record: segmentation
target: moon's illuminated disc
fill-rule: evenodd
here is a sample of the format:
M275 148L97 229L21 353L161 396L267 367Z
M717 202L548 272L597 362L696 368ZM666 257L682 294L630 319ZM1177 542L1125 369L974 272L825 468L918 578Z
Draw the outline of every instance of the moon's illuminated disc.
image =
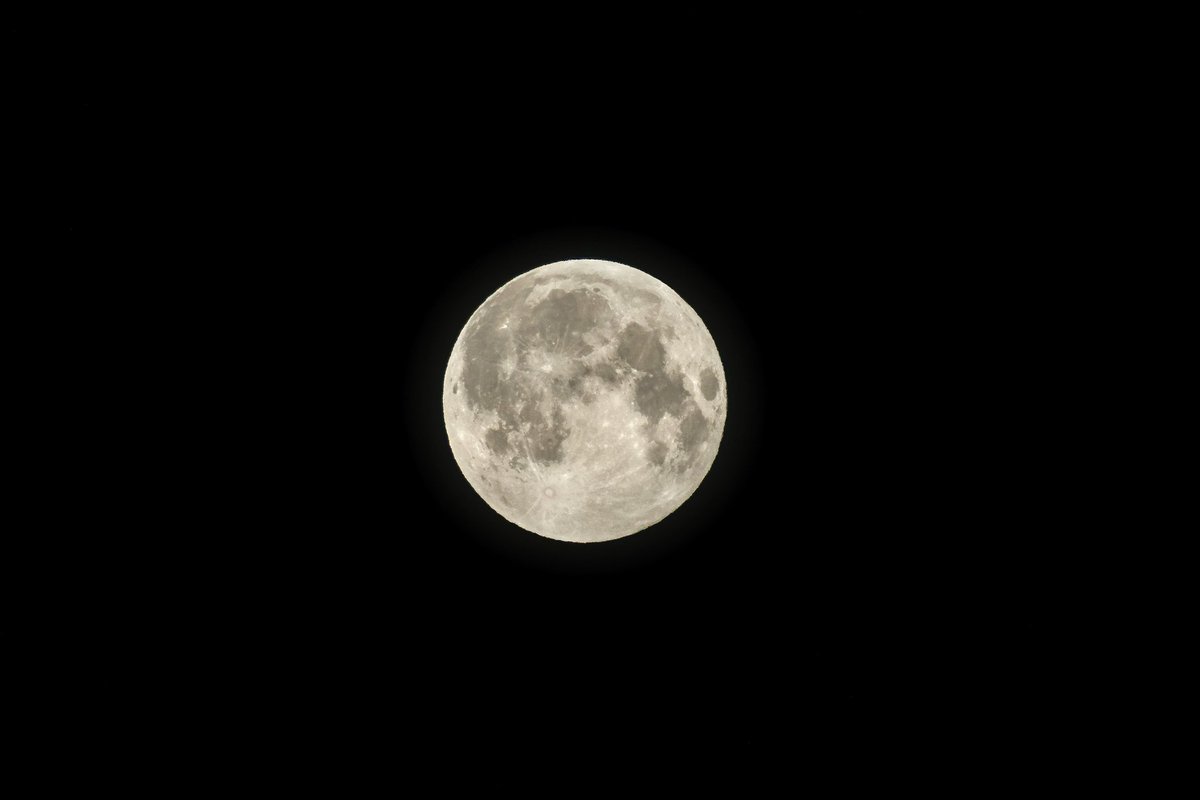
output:
M444 419L453 455L469 483L494 510L520 527L549 538L577 542L599 542L623 537L651 526L679 507L699 486L716 457L727 413L724 371L713 339L693 309L666 284L630 266L600 260L571 260L545 265L516 277L487 298L466 323L450 356L443 388Z

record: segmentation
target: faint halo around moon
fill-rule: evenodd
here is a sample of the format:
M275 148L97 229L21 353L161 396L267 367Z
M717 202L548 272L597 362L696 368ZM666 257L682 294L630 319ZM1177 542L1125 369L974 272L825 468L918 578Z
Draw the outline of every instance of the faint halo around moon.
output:
M566 260L542 266L514 278L488 297L467 321L453 348L444 378L443 408L446 430L456 462L475 491L501 516L526 530L562 541L597 542L625 537L657 523L685 502L701 483L716 457L726 418L726 378L714 340L694 310L666 284L637 269L607 260Z

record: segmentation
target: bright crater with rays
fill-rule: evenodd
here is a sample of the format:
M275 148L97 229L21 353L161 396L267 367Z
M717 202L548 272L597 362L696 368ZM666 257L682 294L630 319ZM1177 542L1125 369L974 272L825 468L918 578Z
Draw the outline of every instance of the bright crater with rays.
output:
M610 261L572 260L545 265L514 278L489 297L467 321L451 353L443 386L444 421L453 454L466 479L489 506L512 523L545 537L572 542L599 542L623 537L654 525L680 506L700 485L716 457L726 417L725 377L717 348L704 324L688 304L664 283L637 269Z

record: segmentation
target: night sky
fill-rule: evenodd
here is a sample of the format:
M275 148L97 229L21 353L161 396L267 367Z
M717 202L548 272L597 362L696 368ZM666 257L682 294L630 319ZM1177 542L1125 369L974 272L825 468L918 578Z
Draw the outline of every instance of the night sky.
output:
M143 83L89 79L67 102L66 208L57 234L79 269L71 284L81 307L103 292L122 301L104 311L103 327L136 353L127 370L147 390L115 406L155 431L138 525L96 551L130 576L104 590L137 613L128 640L189 649L200 704L254 707L270 727L418 732L426 747L512 742L570 750L601 742L649 752L667 741L749 755L831 747L883 730L894 736L1028 695L1036 609L1048 583L1040 524L1019 499L1032 490L1021 467L1025 417L1036 398L1010 378L1026 333L1011 298L1037 292L1034 270L1013 245L1012 197L1021 161L1007 145L973 131L970 106L896 91L884 74L786 72L786 58L747 72L721 69L645 83L601 69L554 80L534 63L504 73L368 69L363 69L199 73ZM650 530L604 545L546 541L505 522L462 479L446 441L441 412L442 371L459 330L483 298L520 272L564 258L608 258L662 278L698 312L720 347L730 409L716 463L692 499ZM110 365L93 387L121 386L125 369Z

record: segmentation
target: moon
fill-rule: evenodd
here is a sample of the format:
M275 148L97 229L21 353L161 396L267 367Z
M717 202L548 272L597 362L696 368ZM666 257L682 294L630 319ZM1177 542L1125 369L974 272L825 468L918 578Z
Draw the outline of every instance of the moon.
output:
M682 505L697 490L717 455L726 416L726 379L715 342L697 313L665 283L638 269L611 261L577 259L547 264L515 277L487 298L465 324L450 355L443 386L443 417L453 455L467 481L495 512L529 532L565 542L600 542L621 538L650 527Z

